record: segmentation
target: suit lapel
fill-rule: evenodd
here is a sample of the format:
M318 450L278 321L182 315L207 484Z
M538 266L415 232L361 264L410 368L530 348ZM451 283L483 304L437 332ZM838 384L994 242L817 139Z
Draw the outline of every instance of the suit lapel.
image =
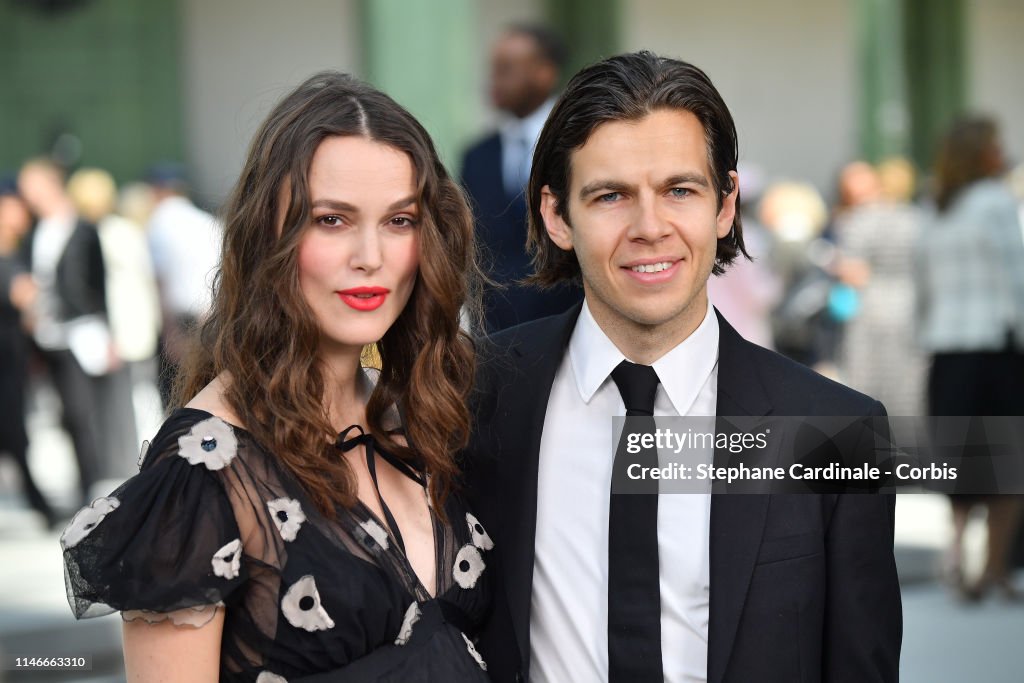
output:
M500 135L496 133L487 141L487 164L480 170L486 170L486 181L488 185L488 190L493 196L493 201L495 208L504 206L506 199L503 177L503 153ZM501 212L495 209L495 213Z
M506 543L511 551L503 556L507 567L505 584L508 603L524 669L527 665L529 653L529 625L537 511L537 484L540 446L547 406L555 374L563 358L581 306L577 306L563 314L549 318L529 326L530 336L517 342L512 348L514 371L500 398L502 404L497 416L502 425L503 432L500 444L520 444L522 451L503 453L501 475L506 483L504 519L508 520Z
M708 683L720 683L723 679L736 634L760 545L767 513L769 497L765 495L714 494L711 503L710 536L710 602L708 664ZM720 337L716 415L721 416L763 416L771 412L772 405L756 367L744 347L750 345L719 315ZM728 454L716 449L715 463L724 462Z

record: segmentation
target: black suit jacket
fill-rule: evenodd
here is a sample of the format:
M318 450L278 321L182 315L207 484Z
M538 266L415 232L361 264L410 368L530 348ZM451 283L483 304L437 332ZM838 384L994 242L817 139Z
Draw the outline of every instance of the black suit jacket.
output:
M710 603L708 678L711 683L847 681L859 683L897 680L902 628L901 600L893 554L894 496L872 494L712 495L710 538ZM548 399L556 370L562 361L579 309L496 334L482 352L480 389L474 407L476 423L466 462L467 489L477 516L495 539L501 586L478 646L495 681L525 681L530 664L529 627L536 519L538 456ZM884 416L882 404L829 380L781 356L743 340L721 317L717 414L721 416L811 415Z
M60 321L68 321L85 315L106 314L106 283L104 263L98 233L94 225L82 220L78 220L57 264L55 276L56 293L60 306L58 313ZM34 227L21 244L20 258L30 273L33 265L32 254L36 231Z
M461 175L463 184L471 201L476 222L476 236L481 249L484 268L489 277L504 288L487 288L484 293L484 309L486 326L489 331L501 330L518 324L565 311L583 298L580 287L564 285L547 290L515 284L533 272L526 249L527 227L527 205L522 191L510 197L505 190L502 174L502 148L499 134L493 133L468 149L464 156Z

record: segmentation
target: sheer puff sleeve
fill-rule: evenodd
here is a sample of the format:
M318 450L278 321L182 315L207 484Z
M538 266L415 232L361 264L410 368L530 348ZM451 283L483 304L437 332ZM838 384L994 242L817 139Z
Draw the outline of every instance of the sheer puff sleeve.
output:
M246 577L242 542L232 505L223 483L238 453L239 444L232 427L217 417L173 416L162 427L145 456L140 473L106 497L97 499L76 514L61 537L68 599L76 618L93 617L120 610L126 620L141 618L153 622L169 619L180 625L203 626Z

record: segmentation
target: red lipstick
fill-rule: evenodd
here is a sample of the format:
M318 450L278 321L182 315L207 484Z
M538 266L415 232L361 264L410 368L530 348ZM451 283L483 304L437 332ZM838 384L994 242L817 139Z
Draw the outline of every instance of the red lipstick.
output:
M352 308L359 311L371 311L380 307L384 302L391 290L381 287L357 287L336 292L345 304Z

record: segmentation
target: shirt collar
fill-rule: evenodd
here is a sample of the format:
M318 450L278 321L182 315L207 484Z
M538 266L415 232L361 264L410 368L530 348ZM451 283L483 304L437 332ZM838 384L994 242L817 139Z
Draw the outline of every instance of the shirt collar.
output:
M719 324L713 308L709 301L704 319L692 334L652 364L676 413L686 415L717 364L719 343ZM580 397L587 405L599 389L609 377L612 371L625 357L595 321L585 300L569 344L569 356Z

